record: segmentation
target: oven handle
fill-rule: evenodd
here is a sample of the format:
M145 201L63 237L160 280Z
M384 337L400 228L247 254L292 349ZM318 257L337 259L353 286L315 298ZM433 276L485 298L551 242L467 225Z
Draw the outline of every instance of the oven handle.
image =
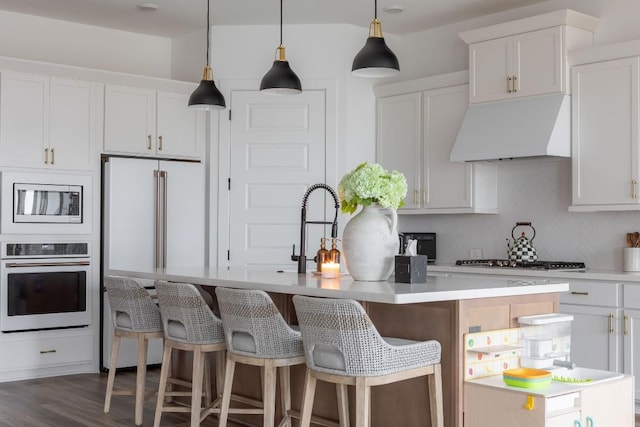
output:
M5 265L6 268L35 267L46 267L69 266L86 266L90 265L90 261L73 261L68 262L37 262L29 263L7 262Z

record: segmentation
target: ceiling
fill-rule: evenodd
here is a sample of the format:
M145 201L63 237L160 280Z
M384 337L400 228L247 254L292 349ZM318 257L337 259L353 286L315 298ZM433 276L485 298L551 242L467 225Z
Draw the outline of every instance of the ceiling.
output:
M0 10L4 10L132 32L171 38L206 28L206 0L0 0ZM544 0L379 0L378 5L378 16L383 24L383 30L388 33L405 34L436 27L489 14L542 2ZM284 24L344 23L367 27L374 16L374 2L371 0L295 0L284 2ZM211 0L211 22L215 25L279 24L279 2L275 0ZM137 8L139 3L151 3L157 5L157 10L147 11ZM401 6L405 9L400 13L387 13L383 9L390 6Z

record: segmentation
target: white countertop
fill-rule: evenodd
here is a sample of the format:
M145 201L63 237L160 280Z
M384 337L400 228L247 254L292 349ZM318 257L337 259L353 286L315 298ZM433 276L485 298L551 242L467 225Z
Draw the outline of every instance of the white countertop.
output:
M396 304L403 304L457 300L561 292L569 291L569 282L564 280L532 279L517 279L486 277L463 277L429 276L424 284L396 283L392 280L380 282L370 282L354 281L349 275L342 275L340 279L324 279L311 273L299 274L292 272L277 272L273 270L241 268L220 269L194 268L178 268L162 270L142 271L108 270L106 274L128 276L150 279L160 279L204 285L256 289L278 293L339 298L350 298L362 301Z
M440 264L428 265L427 270L428 274L434 273L453 274L457 273L496 276L526 277L536 279L565 280L593 280L612 281L622 283L640 283L640 273L624 272L616 270L590 270L584 271L527 269L523 268L519 269L515 268L493 268L474 266L463 266Z

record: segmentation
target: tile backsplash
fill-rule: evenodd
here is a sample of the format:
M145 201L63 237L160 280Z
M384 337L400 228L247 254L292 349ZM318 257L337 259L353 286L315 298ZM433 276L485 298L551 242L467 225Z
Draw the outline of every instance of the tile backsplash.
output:
M437 263L453 263L458 259L469 259L469 249L475 248L482 249L482 258L507 258L507 239L511 240L511 232L516 222L531 222L537 231L533 244L541 260L585 262L591 270L622 270L622 248L626 243L626 232L640 230L640 212L601 212L583 213L569 212L568 208L571 203L571 159L536 159L528 160L504 161L498 165L498 215L474 214L452 214L400 215L399 230L407 232L437 232ZM522 226L519 230L527 232L527 237L531 239L531 231Z

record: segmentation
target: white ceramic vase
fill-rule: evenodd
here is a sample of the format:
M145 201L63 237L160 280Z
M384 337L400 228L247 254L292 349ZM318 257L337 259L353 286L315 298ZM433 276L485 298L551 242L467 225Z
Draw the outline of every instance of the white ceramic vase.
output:
M354 280L363 281L386 281L394 270L394 260L399 248L399 240L397 228L397 212L393 209L382 208L375 203L365 207L347 222L342 237L342 251L347 270ZM385 211L390 213L390 217L385 215Z

